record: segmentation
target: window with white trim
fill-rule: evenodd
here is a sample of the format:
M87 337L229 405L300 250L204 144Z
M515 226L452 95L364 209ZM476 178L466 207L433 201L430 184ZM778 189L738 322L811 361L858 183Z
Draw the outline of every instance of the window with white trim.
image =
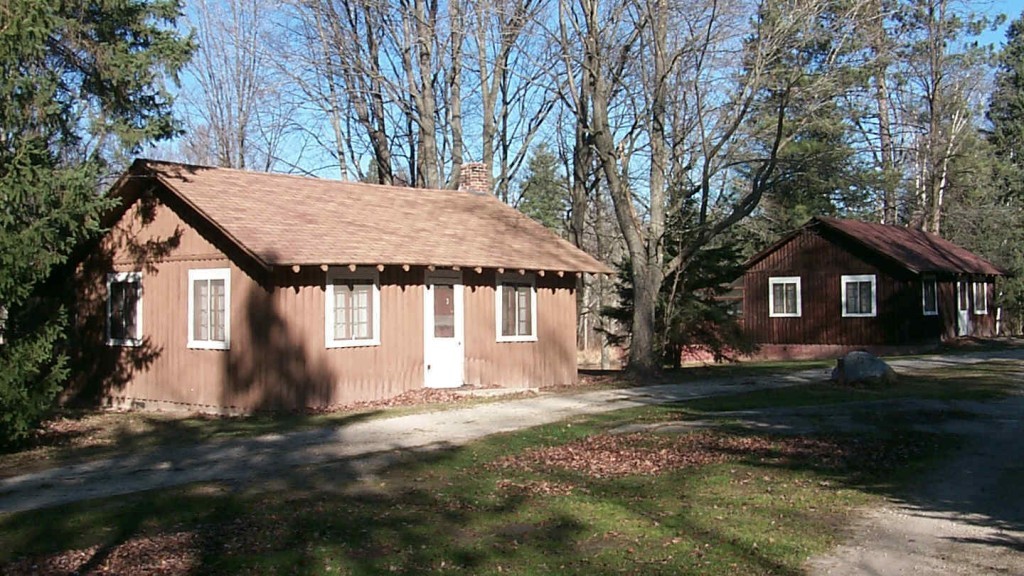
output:
M535 277L531 274L498 274L496 290L496 320L497 332L496 336L498 342L513 342L536 341L536 296Z
M325 337L326 347L330 348L364 346L380 345L380 293L379 274L376 269L358 269L354 271L332 268L327 272L325 312Z
M106 309L106 336L107 344L111 346L137 346L141 344L142 338L142 272L137 272L108 273L106 283L107 294Z
M188 344L189 348L226 350L230 348L230 267L217 269L191 269L188 273L189 284L188 291Z
M975 314L987 314L987 286L985 282L973 282L973 305Z
M769 317L801 317L801 277L769 277Z
M935 278L926 277L921 279L922 295L922 311L924 316L938 316L938 303L937 282Z
M842 317L876 317L876 275L842 275L841 280L842 302Z

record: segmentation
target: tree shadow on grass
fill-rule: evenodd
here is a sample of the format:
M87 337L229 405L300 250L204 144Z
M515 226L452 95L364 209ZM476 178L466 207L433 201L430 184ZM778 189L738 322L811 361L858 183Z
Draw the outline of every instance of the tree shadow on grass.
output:
M1019 415L1024 412L1024 399L1012 397L997 402L950 404L942 400L929 403L947 406L939 411L914 408L918 404L901 405L899 400L869 403L872 409L852 407L835 417L848 419L858 426L858 431L821 432L829 426L830 419L817 426L818 431L809 431L807 422L791 416L780 419L776 410L749 410L741 413L742 422L725 431L742 437L756 434L777 439L780 446L797 439L820 440L834 447L831 452L812 450L802 454L768 448L735 451L732 456L757 467L815 472L837 486L880 495L891 501L901 502L913 515L952 517L961 522L992 530L1024 533L1024 500L1019 498L1019 487L1024 476L1024 425ZM1020 550L1021 537L1000 535L980 539L991 546ZM988 375L982 371L978 377L987 387ZM738 416L722 415L726 419Z
M757 572L795 575L797 571L711 523L695 521L675 493L679 476L594 479L570 473L504 473L483 465L489 458L466 449L441 447L430 450L379 453L370 457L274 471L273 463L261 462L253 475L259 480L197 484L115 500L83 503L0 519L0 534L18 534L5 547L29 555L33 559L3 567L10 574L29 573L28 564L44 567L32 573L47 573L46 553L85 549L65 573L146 573L173 559L159 552L130 554L153 542L177 542L175 536L187 531L189 546L185 551L169 546L164 550L182 560L177 574L289 573L418 574L428 572L498 573L504 570L593 575L706 573L701 555L712 549L721 562L739 562ZM551 494L540 486L571 486L570 492ZM501 481L511 478L520 489L504 489Z
M242 441L270 434L282 434L311 436L330 434L340 427L376 417L381 410L365 410L323 415L315 415L300 411L270 412L232 416L197 414L172 414L153 412L98 413L94 410L80 409L65 409L44 425L28 444L20 447L20 451L8 454L0 465L0 478L17 476L58 467L85 463L101 458L118 458L122 460L184 448L191 450L204 443L232 440Z
M85 533L104 534L102 545L75 566L132 573L152 569L148 556L123 565L124 549L142 538L158 539L185 530L194 538L186 571L192 574L274 573L317 574L330 572L417 574L433 570L491 574L508 567L521 571L594 574L728 573L732 562L754 573L799 574L762 540L761 550L736 530L752 529L707 517L707 513L729 515L768 525L780 519L799 526L816 526L828 512L785 508L785 518L765 498L785 499L784 485L756 483L780 470L800 472L797 477L825 490L848 488L890 496L901 495L905 483L888 481L911 463L943 454L942 437L924 433L901 435L896 427L874 435L851 434L809 439L802 452L786 444L794 436L768 435L766 444L730 446L726 454L752 475L752 484L739 500L744 510L690 503L687 482L716 484L702 477L701 468L679 470L652 477L633 475L616 479L595 479L564 471L497 472L485 465L490 457L464 448L377 454L372 459L344 460L292 469L265 459L253 463L257 483L203 484L130 497L126 503L92 503L0 519L0 534L23 533L18 540L6 543L8 549L45 553L44 544ZM537 489L503 490L498 481L510 477L523 486L536 483L575 485L569 497ZM636 536L666 538L666 543L645 544L645 557L635 558L629 549L642 547L632 539ZM740 440L765 434L743 429L724 432ZM51 552L75 546L49 544ZM729 485L745 480L732 477Z
M473 531L473 517L517 515L529 501L523 494L491 499L484 494L494 486L463 486L471 492L459 494L446 490L443 478L413 479L396 489L385 489L369 477L385 462L394 469L429 474L424 467L443 466L459 453L453 449L434 449L393 455L379 454L368 459L346 460L274 474L272 463L261 463L260 487L254 490L249 483L207 483L131 496L124 500L95 501L0 518L0 534L6 534L8 555L28 553L33 559L1 565L4 573L59 573L58 564L75 573L143 573L160 568L161 556L129 558L125 554L138 547L139 540L156 541L183 529L193 534L188 573L322 573L328 565L358 573L420 573L431 568L457 567L472 571L499 557L529 552L548 556L569 548L583 526L567 514L547 516L514 533L502 533L500 521L484 539L487 545L476 545L481 536ZM70 549L86 550L81 554L50 563L42 556Z

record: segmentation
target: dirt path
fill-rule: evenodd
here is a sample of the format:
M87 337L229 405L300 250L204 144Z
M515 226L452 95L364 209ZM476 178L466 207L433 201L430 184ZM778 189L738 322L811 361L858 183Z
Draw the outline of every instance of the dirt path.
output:
M997 403L969 403L956 407L974 414L973 418L943 422L946 430L966 434L968 439L967 446L939 469L927 475L911 496L880 508L867 510L852 527L847 541L827 555L811 559L806 566L811 575L876 576L907 575L1024 575L1024 398L1016 397Z

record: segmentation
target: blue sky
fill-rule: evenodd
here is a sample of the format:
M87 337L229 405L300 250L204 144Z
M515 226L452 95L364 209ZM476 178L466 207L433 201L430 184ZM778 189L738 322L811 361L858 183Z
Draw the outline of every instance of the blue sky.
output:
M984 11L990 15L1005 14L1006 20L998 31L990 32L985 32L982 36L982 44L994 44L998 46L1004 42L1006 26L1013 20L1018 18L1024 10L1024 0L995 0L989 5L992 7Z
M993 17L1002 14L1006 16L1005 21L995 30L985 30L978 40L981 45L992 45L997 49L1004 43L1006 28L1010 22L1020 17L1024 9L1024 0L960 0L967 9ZM148 151L148 156L159 157L165 157L169 159L181 160L178 148L178 141L168 142ZM307 158L302 161L302 164L318 163ZM332 168L324 172L324 176L333 176L328 173L334 170ZM182 77L185 82L189 82L187 74ZM313 168L314 173L319 171Z

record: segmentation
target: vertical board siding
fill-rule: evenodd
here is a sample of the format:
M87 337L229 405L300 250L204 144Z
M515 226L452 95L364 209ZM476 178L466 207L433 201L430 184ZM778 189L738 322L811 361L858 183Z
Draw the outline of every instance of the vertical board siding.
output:
M940 281L940 317L923 316L920 281L918 277L893 265L861 247L822 236L811 230L805 230L753 265L744 275L744 328L754 341L765 344L894 345L938 340L942 334L948 308L943 285ZM873 273L876 278L876 317L843 317L841 276ZM769 316L768 279L776 276L799 276L801 280L801 317L774 318Z
M105 238L98 251L115 271L142 271L142 301L143 345L138 347L104 347L103 338L99 339L99 354L118 358L124 366L115 382L110 383L108 395L115 398L132 399L141 407L148 401L158 400L169 405L193 405L203 408L214 408L222 405L220 384L228 367L229 352L218 350L196 350L188 348L188 273L190 269L231 268L231 290L232 340L236 339L234 320L240 313L239 306L240 296L253 281L206 237L185 222L166 206L143 199L130 209ZM101 303L96 307L101 316L98 326L105 322L105 288L100 288L97 295ZM98 273L95 278L102 282L104 274ZM154 257L162 259L158 266L153 261Z
M377 346L327 349L325 341L325 273L318 267L303 267L297 275L288 268L261 275L240 267L198 226L192 226L167 206L155 202L131 208L107 236L100 251L107 256L90 265L120 271L142 271L144 347L105 347L105 273L91 273L84 294L92 301L90 318L81 322L89 326L93 352L104 356L116 378L107 378L105 394L121 403L144 407L151 403L164 407L181 406L194 409L222 409L243 411L326 406L388 397L422 386L422 270L406 273L396 266L381 272L381 344ZM231 268L230 317L230 350L188 349L188 270L202 268ZM152 259L140 258L139 246L169 244ZM99 377L101 369L84 376Z
M81 390L103 381L102 395L117 404L137 407L243 411L320 407L385 398L423 387L424 330L423 326L424 268L388 266L380 274L380 345L327 349L325 339L326 273L318 266L300 268L298 273L283 267L268 272L243 263L246 259L207 226L178 209L145 198L132 207L104 239L96 255L79 268L81 303L77 320L81 337ZM576 380L575 277L537 277L537 342L498 343L496 339L494 270L479 273L465 271L465 378L467 385L528 387L572 383ZM202 268L230 268L230 350L188 349L188 270ZM105 277L107 271L143 271L143 346L111 347L105 344Z
M575 278L570 276L559 278L555 276L536 277L537 303L537 342L497 342L495 298L495 270L484 270L482 274L465 273L466 359L465 375L467 384L479 386L530 387L570 384L576 382L576 313Z

